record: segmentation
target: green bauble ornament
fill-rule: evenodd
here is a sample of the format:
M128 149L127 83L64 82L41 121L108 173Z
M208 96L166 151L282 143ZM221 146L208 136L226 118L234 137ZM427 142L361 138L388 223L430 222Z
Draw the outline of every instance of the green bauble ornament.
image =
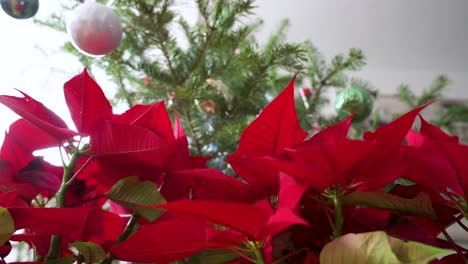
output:
M373 106L373 101L372 97L369 92L365 89L355 86L351 86L340 91L336 98L335 108L337 115L341 118L345 118L354 113L353 121L357 121L358 122L363 120L369 116L372 110Z
M3 10L10 16L17 19L25 19L33 17L37 12L39 7L39 1L37 0L0 0L0 3Z

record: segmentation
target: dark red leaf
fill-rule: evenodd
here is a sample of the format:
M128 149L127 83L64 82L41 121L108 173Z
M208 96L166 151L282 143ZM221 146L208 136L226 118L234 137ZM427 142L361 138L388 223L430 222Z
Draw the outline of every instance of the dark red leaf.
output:
M63 168L54 166L44 161L42 157L34 157L27 165L17 172L13 180L19 183L26 183L34 187L39 192L45 192L48 197L53 196L58 190L60 186L62 178L63 172Z
M216 249L228 249L242 243L242 238L231 233L216 230L202 223L195 221L185 221L181 219L171 219L160 223L142 226L136 233L123 242L111 249L110 253L116 258L120 260L136 262L146 262L169 263L176 260L181 260L203 250Z
M12 247L10 242L8 240L5 244L1 245L0 246L0 256L2 259L9 255L9 254L11 251Z
M64 89L65 99L72 118L78 131L86 133L89 133L90 129L99 122L105 120L112 120L112 107L99 86L89 75L85 68L83 72L77 75L64 84Z
M74 131L68 129L64 121L52 111L44 106L43 104L35 100L26 94L20 91L23 95L23 98L4 95L0 95L0 102L25 119L58 141L61 142L72 138L79 134Z
M426 244L437 246L437 243L433 236L428 231L424 229L424 227L411 217L407 216L399 215L393 215L388 225L385 230L387 234L405 240L417 241Z

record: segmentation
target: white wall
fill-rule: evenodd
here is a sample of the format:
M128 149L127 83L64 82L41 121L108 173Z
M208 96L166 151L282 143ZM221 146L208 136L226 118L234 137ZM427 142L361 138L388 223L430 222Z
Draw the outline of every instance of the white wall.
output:
M265 25L258 34L259 38L263 39L276 28L282 18L289 18L291 26L288 35L290 41L312 40L319 50L329 58L338 52L345 52L352 47L361 48L368 59L368 64L358 76L369 80L383 92L389 94L394 92L397 85L401 83L409 83L417 92L426 86L440 73L446 73L454 83L446 94L447 97L468 99L468 0L393 0L389 1L363 0L258 0L256 13L265 20Z

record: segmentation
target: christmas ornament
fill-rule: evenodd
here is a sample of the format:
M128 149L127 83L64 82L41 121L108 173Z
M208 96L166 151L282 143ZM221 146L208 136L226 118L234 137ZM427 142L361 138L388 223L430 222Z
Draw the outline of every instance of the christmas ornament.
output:
M86 1L85 3L79 6L73 13L67 25L67 31L71 39L72 45L85 55L99 57L110 53L118 47L122 37L122 26L119 19L112 9L102 4L91 1Z
M37 0L0 0L0 3L3 10L10 16L17 19L25 19L33 17L37 12L39 7L39 1Z
M373 100L369 92L362 88L355 86L351 86L340 91L336 98L335 107L336 113L340 118L344 118L354 113L353 121L361 121L368 117L372 111L373 105Z
M207 114L211 114L211 115L215 114L217 109L217 105L213 100L209 99L201 102L200 106L203 112L205 112Z
M147 76L145 77L143 82L144 86L149 86L152 84L153 78L151 76Z
M312 96L312 91L311 89L307 87L303 87L302 89L302 93L305 97L309 98L308 97Z

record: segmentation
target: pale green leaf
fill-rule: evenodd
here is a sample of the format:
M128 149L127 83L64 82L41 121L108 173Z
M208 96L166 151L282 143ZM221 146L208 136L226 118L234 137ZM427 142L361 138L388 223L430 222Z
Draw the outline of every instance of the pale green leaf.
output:
M95 243L91 242L73 242L75 243L70 243L69 246L72 250L75 249L79 252L76 252L81 255L83 258L86 264L99 263L106 257L106 253L105 252L101 247L101 246Z
M6 242L8 241L11 236L15 231L14 223L13 219L10 214L6 208L0 207L0 245L2 245Z
M118 182L106 193L106 197L120 205L135 210L140 215L151 221L155 220L160 215L165 211L161 209L146 208L149 205L153 205L165 203L166 201L158 191L156 186L153 182L147 181L140 181L137 177L133 176L122 179Z
M401 262L402 263L428 263L436 257L450 254L455 252L451 250L439 248L433 246L411 241L406 242L402 240L389 236L388 239L391 247L393 251Z
M388 236L384 231L355 234L349 234L339 237L326 245L323 249L320 255L320 264L358 264L362 263L375 264L425 264L439 256L447 255L453 253L453 250L442 249L412 241L407 242Z

